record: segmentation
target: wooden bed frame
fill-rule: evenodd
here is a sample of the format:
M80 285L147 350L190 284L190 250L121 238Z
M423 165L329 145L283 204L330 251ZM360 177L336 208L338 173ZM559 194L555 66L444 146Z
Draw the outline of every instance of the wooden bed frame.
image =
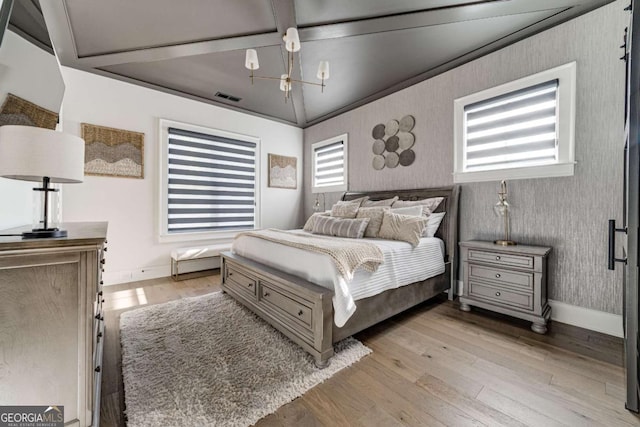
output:
M372 200L380 200L398 196L400 200L417 200L433 197L445 198L435 212L446 212L436 236L445 242L445 272L432 278L395 289L386 291L374 296L356 301L357 310L342 328L336 327L333 320L332 290L317 285L300 278L230 252L222 252L222 289L313 355L317 366L326 367L333 352L333 343L341 340L446 291L450 300L454 298L456 291L459 186L440 188L371 192L348 192L343 195L342 200L352 200L366 195Z

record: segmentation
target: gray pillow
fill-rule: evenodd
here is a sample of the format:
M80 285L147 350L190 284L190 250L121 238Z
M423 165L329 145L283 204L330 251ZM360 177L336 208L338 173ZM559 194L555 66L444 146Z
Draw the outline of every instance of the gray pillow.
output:
M361 207L372 207L385 206L389 207L393 205L393 203L397 201L399 196L395 196L395 197L388 199L378 200L374 201L370 200L365 200L361 205Z
M361 200L357 200L355 201L342 201L337 203L332 207L331 212L331 216L335 217L346 218L355 218L361 203Z
M358 238L362 238L369 222L369 218L355 219L350 219L318 216L315 221L313 226L312 233L339 237Z
M369 218L369 223L365 231L364 236L374 238L378 237L379 230L382 224L383 217L385 210L389 210L390 208L386 206L382 206L378 207L363 207L359 208L356 218Z
M319 216L329 216L331 212L332 211L326 211L324 212L317 212L312 214L308 219L303 227L304 231L311 232L313 228L313 224L315 223L315 219Z
M419 243L422 235L427 225L428 220L426 217L397 214L385 210L381 228L379 233L379 237L385 239L406 241L416 247Z

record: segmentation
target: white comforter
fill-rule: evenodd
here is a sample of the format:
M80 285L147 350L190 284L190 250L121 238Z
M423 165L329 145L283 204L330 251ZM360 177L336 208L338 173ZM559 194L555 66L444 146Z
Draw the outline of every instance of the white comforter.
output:
M406 242L377 239L365 239L380 247L384 255L384 263L373 273L362 270L357 270L352 280L348 281L341 276L330 258L325 255L291 247L249 236L240 236L233 242L232 251L241 256L246 257L302 278L308 281L333 290L334 322L338 327L342 327L356 310L355 301L376 295L388 289L393 289L435 276L445 271L443 241L437 238L422 238L418 246L414 248ZM299 233L307 233L300 229Z

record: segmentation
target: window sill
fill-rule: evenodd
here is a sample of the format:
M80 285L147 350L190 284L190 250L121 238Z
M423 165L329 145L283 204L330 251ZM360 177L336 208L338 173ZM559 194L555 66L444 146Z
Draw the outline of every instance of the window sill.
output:
M546 178L556 177L573 176L574 172L575 162L561 163L549 165L521 168L506 169L474 172L454 172L454 183L463 183L521 179Z
M206 240L216 242L229 242L233 240L237 234L246 231L252 231L253 229L249 230L241 230L229 232L213 232L195 233L163 234L158 236L158 243L170 243L185 242Z

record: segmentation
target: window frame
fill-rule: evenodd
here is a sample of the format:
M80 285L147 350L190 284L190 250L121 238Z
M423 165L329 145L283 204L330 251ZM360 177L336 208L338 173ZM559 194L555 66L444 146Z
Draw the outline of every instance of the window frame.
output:
M159 175L158 188L159 200L157 218L158 216L158 241L161 243L203 240L221 240L230 241L236 234L247 230L234 230L174 233L168 233L168 131L170 127L217 136L255 143L255 198L254 229L260 228L261 222L261 200L260 195L261 181L260 177L261 155L261 149L260 138L231 132L219 129L197 125L165 119L159 119L159 136L160 140L158 157L159 165Z
M454 164L453 173L454 183L462 183L503 180L573 176L575 167L575 122L576 100L576 61L569 63L491 88L459 98L454 100ZM554 79L558 79L557 130L558 154L558 162L551 164L468 172L464 170L464 160L466 151L464 109L468 105L536 85Z
M312 184L311 193L344 192L348 190L348 133L346 133L341 135L327 139L322 141L316 142L311 145L311 182ZM330 186L317 187L315 182L316 170L316 149L335 143L341 141L342 141L344 146L343 151L344 154L343 159L343 184Z

